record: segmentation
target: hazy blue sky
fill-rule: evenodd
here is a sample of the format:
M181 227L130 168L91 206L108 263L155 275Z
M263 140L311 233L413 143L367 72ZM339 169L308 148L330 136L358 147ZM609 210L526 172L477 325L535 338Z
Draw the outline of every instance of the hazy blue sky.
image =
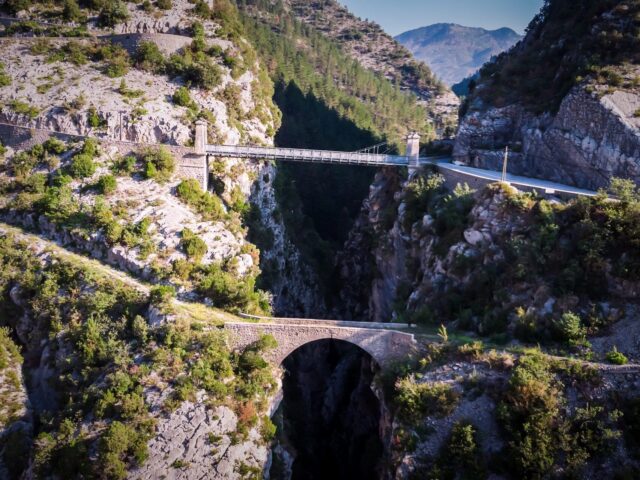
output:
M489 29L495 29L503 27L509 27L522 34L529 22L542 6L544 0L339 0L358 16L376 21L390 34L396 35L412 29L436 23L456 23L466 26L481 27Z

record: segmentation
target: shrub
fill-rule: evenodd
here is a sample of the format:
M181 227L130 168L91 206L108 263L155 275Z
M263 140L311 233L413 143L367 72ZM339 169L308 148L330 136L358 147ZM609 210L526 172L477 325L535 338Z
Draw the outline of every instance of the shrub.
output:
M164 10L170 10L172 7L172 0L156 0L156 5L159 9Z
M459 396L450 385L443 383L417 383L415 377L409 376L397 381L395 387L395 402L398 408L398 413L403 420L415 424L419 422L422 418L429 415L444 416L448 415L453 411L457 404Z
M263 440L268 443L272 441L275 437L277 429L276 425L273 422L270 417L266 415L262 417L262 422L260 430Z
M145 344L148 338L148 325L146 320L140 315L136 315L132 322L132 334L140 343Z
M0 88L6 86L11 85L12 81L11 77L4 71L4 64L0 62Z
M215 305L220 308L226 308L235 311L242 311L246 313L259 313L270 311L269 299L262 292L254 290L255 286L255 279L251 278L238 278L233 274L223 270L219 264L212 264L200 268L197 274L198 281L197 286L198 291L212 300Z
M618 365L624 365L628 363L628 358L622 353L618 351L615 345L611 351L607 352L606 357L607 361L613 364Z
M559 425L561 392L555 384L548 363L541 354L522 356L518 365L514 370L503 402L498 409L498 415L508 435L508 457L515 475L524 478L542 478L552 467L560 447L560 438Z
M31 119L35 119L39 115L40 111L35 107L25 102L21 101L16 98L8 103L9 107L13 110L18 114L27 116Z
M175 104L181 106L186 107L191 109L196 107L194 102L190 96L189 89L183 86L177 89L172 98Z
M92 105L88 110L87 114L87 118L89 125L93 128L99 128L103 127L106 123L100 116L97 111L97 109Z
M98 141L94 138L87 138L84 142L81 151L82 154L87 155L93 158L97 156L98 154L99 145Z
M581 318L572 312L568 312L563 314L561 318L554 323L559 336L562 340L567 342L571 345L577 345L584 342L586 339L586 329L583 327Z
M182 231L180 244L188 257L188 258L199 262L208 250L207 244L199 237L189 229L186 228Z
M132 174L135 170L137 159L133 156L126 156L114 162L112 169L115 174L119 176Z
M118 91L120 94L127 98L136 98L140 97L144 94L144 90L134 90L129 88L124 78L123 78L119 86Z
M447 442L440 451L436 467L437 471L443 472L442 478L457 478L463 480L477 480L486 478L486 470L482 460L482 452L480 448L478 435L474 426L468 422L457 422L452 428L451 433Z
M197 212L201 214L205 219L215 221L220 220L224 215L224 208L222 202L217 196L202 190L199 183L196 179L189 179L181 181L176 190L176 194L182 201L195 208Z
M172 299L176 297L176 291L174 287L165 285L160 285L152 288L150 292L150 302L155 305L165 305L169 303Z
M47 175L42 173L35 173L27 178L24 182L23 185L26 191L33 193L44 193L46 188L47 179Z
M117 187L117 182L116 178L112 175L104 175L99 178L97 185L98 192L104 195L108 195L116 191Z
M50 138L44 142L43 146L46 151L51 154L58 155L63 153L68 149L65 143L55 138Z
M69 170L72 177L76 179L82 179L90 177L95 173L96 166L91 156L87 154L82 153L75 156L72 160Z
M126 4L119 0L105 2L99 14L98 21L101 26L110 27L114 27L118 24L123 22L129 19L129 12Z
M135 465L140 465L147 458L147 441L150 434L142 432L137 432L134 427L124 424L118 421L113 421L100 440L98 450L98 460L103 473L106 477L119 480L126 478L129 459L133 458Z
M171 177L175 170L175 161L169 150L162 146L158 148L150 148L143 151L141 156L145 166L145 177L148 179L153 179L160 183L168 181Z
M27 177L30 173L36 166L39 162L37 157L28 152L22 151L15 155L11 160L11 168L13 172L14 176L20 179Z
M154 42L141 42L138 47L134 56L135 67L151 72L158 73L162 73L165 69L166 60L163 54Z
M64 3L62 15L64 20L74 22L83 22L86 18L79 6L76 0L64 0Z

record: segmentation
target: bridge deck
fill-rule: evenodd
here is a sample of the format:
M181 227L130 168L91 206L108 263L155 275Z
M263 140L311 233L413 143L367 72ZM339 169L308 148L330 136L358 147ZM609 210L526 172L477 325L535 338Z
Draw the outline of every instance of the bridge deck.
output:
M403 330L415 328L417 326L404 323L363 322L350 320L313 319L305 318L277 317L272 317L258 316L246 314L240 314L240 317L255 321L259 323L281 324L288 325L306 325L310 326L317 325L341 327L347 327L363 329L386 330Z
M409 158L405 156L388 155L364 153L287 148L219 145L206 145L206 151L208 155L221 157L259 159L264 160L275 160L318 163L329 163L380 166L409 166Z

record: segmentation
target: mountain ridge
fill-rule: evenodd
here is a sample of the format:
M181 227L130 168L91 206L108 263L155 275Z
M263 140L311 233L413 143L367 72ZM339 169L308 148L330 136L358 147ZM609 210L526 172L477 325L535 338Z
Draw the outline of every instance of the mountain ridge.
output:
M492 57L509 49L523 37L507 26L492 30L479 27L469 27L453 23L437 23L404 32L394 38L407 48L417 59L426 62L440 79L451 86L472 75L484 64L489 61Z

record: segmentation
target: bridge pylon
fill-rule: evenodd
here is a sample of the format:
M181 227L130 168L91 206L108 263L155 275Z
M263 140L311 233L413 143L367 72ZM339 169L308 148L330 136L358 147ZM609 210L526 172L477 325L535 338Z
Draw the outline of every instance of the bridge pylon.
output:
M198 119L195 123L195 150L197 154L206 155L207 135L207 128L208 126L206 120L202 119Z
M420 136L417 132L412 132L407 135L406 140L407 144L406 151L406 155L408 159L409 173L411 174L417 171L419 167Z

